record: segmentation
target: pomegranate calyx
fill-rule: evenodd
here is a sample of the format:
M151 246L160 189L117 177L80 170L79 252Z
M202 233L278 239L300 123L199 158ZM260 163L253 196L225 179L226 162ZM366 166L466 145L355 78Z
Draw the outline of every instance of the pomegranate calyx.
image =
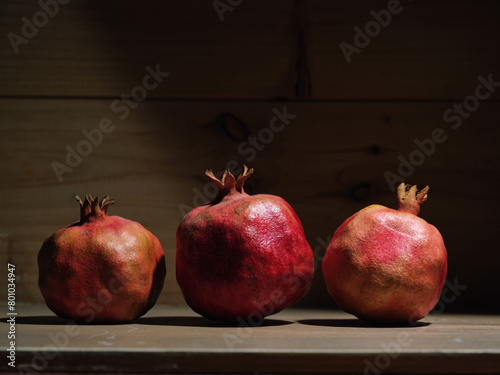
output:
M402 182L398 187L397 191L398 207L398 211L407 212L416 215L419 213L421 204L425 202L428 196L427 194L430 188L431 187L427 186L421 190L422 191L417 192L417 185L408 185Z
M244 166L243 173L238 176L237 179L234 176L229 170L225 170L221 180L220 180L213 174L212 170L207 170L205 173L209 180L215 184L219 188L219 193L215 199L211 204L215 204L219 202L226 196L232 194L239 193L243 194L244 192L243 186L246 179L251 176L255 169L249 169L245 164Z
M88 222L100 218L107 216L107 212L110 205L116 202L108 196L106 196L102 199L100 204L97 196L94 200L91 195L86 195L84 201L78 196L75 197L76 201L80 203L80 223Z

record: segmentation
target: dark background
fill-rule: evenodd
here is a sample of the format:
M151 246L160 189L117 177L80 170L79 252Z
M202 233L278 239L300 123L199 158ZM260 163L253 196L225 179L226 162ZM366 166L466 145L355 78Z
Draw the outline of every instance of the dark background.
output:
M479 76L500 82L499 1L403 1L385 28L381 27L348 63L339 46L343 42L354 46L355 27L362 29L375 18L371 13L387 9L388 1L346 1L296 0L218 2L228 7L221 20L212 1L69 1L15 52L8 37L10 32L22 36L23 16L30 20L42 9L35 0L3 0L0 6L0 170L1 174L0 261L4 266L9 261L17 265L17 301L43 302L37 283L36 255L44 239L56 230L75 221L80 213L74 195L109 195L118 201L109 212L140 222L160 238L166 254L168 274L159 303L184 304L175 280L175 231L185 209L208 200L211 190L203 176L206 168L222 171L230 160L237 173L243 162L257 170L245 189L251 194L266 193L282 196L294 207L303 223L310 244L320 257L330 235L348 216L373 202L396 208L395 196L383 175L388 171L398 175L399 155L406 159L417 148L415 141L430 138L435 128L441 128L448 136L408 174L405 182L432 187L420 216L437 227L444 237L449 257L448 279L466 287L445 305L446 311L498 312L500 307L498 288L500 256L498 241L499 126L500 90L493 88L489 99L473 102ZM103 118L111 119L115 128L59 182L51 164L65 162L68 146L74 149L85 137L81 131L96 129ZM142 83L147 66L156 67L171 74L123 119L110 108L113 102ZM301 302L302 306L328 307L335 306L325 287L319 266L311 293ZM456 130L443 117L446 111L465 101L473 107ZM285 105L287 112L296 115L281 132L267 132L275 110L282 112ZM250 136L263 137L252 155L247 143ZM4 301L6 288L0 285Z

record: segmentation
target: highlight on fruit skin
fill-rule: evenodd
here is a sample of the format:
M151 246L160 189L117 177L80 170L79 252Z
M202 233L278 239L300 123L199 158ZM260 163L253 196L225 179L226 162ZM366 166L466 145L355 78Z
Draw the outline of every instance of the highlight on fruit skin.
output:
M39 286L48 307L58 316L84 323L118 323L131 321L141 316L154 306L162 289L166 272L164 252L158 239L139 223L116 216L108 216L108 207L115 202L107 196L100 201L88 195L83 199L76 197L80 205L80 220L56 232L45 240L38 254Z
M312 250L307 242L300 220L290 205L278 196L262 194L250 196L243 190L244 183L254 171L244 166L243 173L236 178L227 170L219 181L210 170L205 171L207 178L218 187L219 193L213 201L192 210L183 218L177 230L176 253L176 278L187 304L196 312L209 319L241 323L259 324L264 317L276 313L300 300L310 289L314 273L314 259Z
M420 210L420 205L427 200L429 186L418 192L416 187L402 183L397 189L398 209L394 210L380 205L371 205L361 210L350 217L337 229L327 249L322 265L323 273L328 291L342 309L363 320L385 324L410 324L424 318L438 303L444 284L447 271L447 254L444 242L440 233L435 227L417 216Z

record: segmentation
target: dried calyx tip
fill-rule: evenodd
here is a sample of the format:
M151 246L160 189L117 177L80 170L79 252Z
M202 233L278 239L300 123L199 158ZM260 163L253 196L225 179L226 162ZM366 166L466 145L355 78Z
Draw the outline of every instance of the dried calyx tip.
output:
M248 178L253 174L254 170L253 168L249 169L248 168L246 165L243 165L243 169L244 167L242 174L239 175L237 179L236 189L239 191L242 191L244 183L246 180Z
M250 169L245 165L243 165L243 171L236 179L234 176L227 168L220 180L214 175L212 170L208 170L204 173L209 179L211 181L216 184L220 191L219 195L225 195L233 189L243 194L243 186L246 179L251 176L255 169Z
M427 193L431 187L427 186L418 192L417 191L417 185L408 185L402 182L398 187L397 191L398 203L398 210L401 211L411 213L417 216L420 210L420 205L426 201L428 197Z
M75 197L75 199L80 205L81 209L81 213L80 218L82 222L87 220L91 217L106 216L109 206L115 202L115 201L108 196L106 196L99 202L97 195L94 200L91 195L86 195L84 201L78 196Z

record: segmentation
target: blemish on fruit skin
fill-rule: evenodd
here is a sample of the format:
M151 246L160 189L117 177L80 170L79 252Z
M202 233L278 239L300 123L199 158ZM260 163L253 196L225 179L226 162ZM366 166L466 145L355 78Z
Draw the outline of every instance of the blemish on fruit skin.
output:
M239 215L243 213L250 207L252 203L251 200L247 200L238 204L236 208L234 210L235 215Z

